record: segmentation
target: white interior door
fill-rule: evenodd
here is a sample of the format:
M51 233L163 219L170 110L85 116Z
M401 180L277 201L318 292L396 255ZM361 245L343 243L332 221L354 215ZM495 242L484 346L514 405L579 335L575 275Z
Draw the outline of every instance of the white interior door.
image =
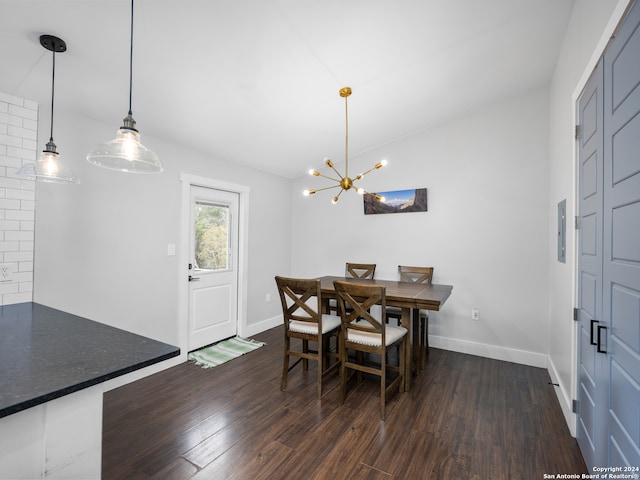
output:
M237 307L238 301L238 211L239 197L238 193L191 185L190 190L190 255L188 268L189 294L188 317L189 323L188 350L192 351L236 334L238 321Z

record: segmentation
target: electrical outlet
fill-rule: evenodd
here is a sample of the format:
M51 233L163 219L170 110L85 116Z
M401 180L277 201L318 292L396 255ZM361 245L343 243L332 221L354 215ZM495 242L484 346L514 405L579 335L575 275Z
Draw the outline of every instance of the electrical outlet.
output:
M0 282L9 282L13 280L13 274L15 270L15 265L13 264L0 264Z
M472 321L473 320L479 320L479 311L477 308L473 308L471 314Z
M271 302L271 296L270 294L266 294L266 301L267 303Z

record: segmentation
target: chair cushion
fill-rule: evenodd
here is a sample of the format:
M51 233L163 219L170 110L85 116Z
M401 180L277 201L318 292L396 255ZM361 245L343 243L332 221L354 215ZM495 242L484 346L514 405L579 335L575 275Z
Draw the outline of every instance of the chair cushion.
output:
M311 334L317 334L318 330L317 322L305 322L303 321L291 320L289 324L289 330L300 333ZM339 316L323 314L322 319L322 333L325 334L341 326L341 319Z
M373 346L381 346L381 334L377 333L360 331L358 330L349 329L347 333L347 340L354 343ZM408 332L404 327L388 325L386 325L386 332L385 336L386 346L392 344L401 338ZM368 323L361 319L360 323Z

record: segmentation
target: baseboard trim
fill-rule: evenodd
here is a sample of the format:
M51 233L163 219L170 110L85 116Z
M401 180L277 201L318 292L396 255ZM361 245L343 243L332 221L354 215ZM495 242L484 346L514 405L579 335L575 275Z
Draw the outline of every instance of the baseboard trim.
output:
M567 388L561 381L556 368L551 358L548 358L548 371L552 382L557 385L555 389L558 400L566 422L572 436L576 437L576 430L577 420L576 415L572 410L572 400L571 395L567 393Z
M238 335L245 338L255 335L275 327L282 324L282 314L269 318L257 323L243 326L243 328L239 329Z
M516 349L450 338L430 335L429 338L429 346L437 348L499 360L532 366L542 368L547 368L548 364L548 359L547 355L539 353Z

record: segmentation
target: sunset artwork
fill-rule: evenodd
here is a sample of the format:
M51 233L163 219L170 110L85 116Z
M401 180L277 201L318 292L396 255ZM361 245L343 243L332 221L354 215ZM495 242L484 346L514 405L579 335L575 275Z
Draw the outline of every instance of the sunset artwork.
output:
M364 211L365 215L372 214L401 213L416 212L427 212L427 188L420 188L418 189L412 189L383 192L374 192L385 198L384 202L379 201L371 194L364 194Z

